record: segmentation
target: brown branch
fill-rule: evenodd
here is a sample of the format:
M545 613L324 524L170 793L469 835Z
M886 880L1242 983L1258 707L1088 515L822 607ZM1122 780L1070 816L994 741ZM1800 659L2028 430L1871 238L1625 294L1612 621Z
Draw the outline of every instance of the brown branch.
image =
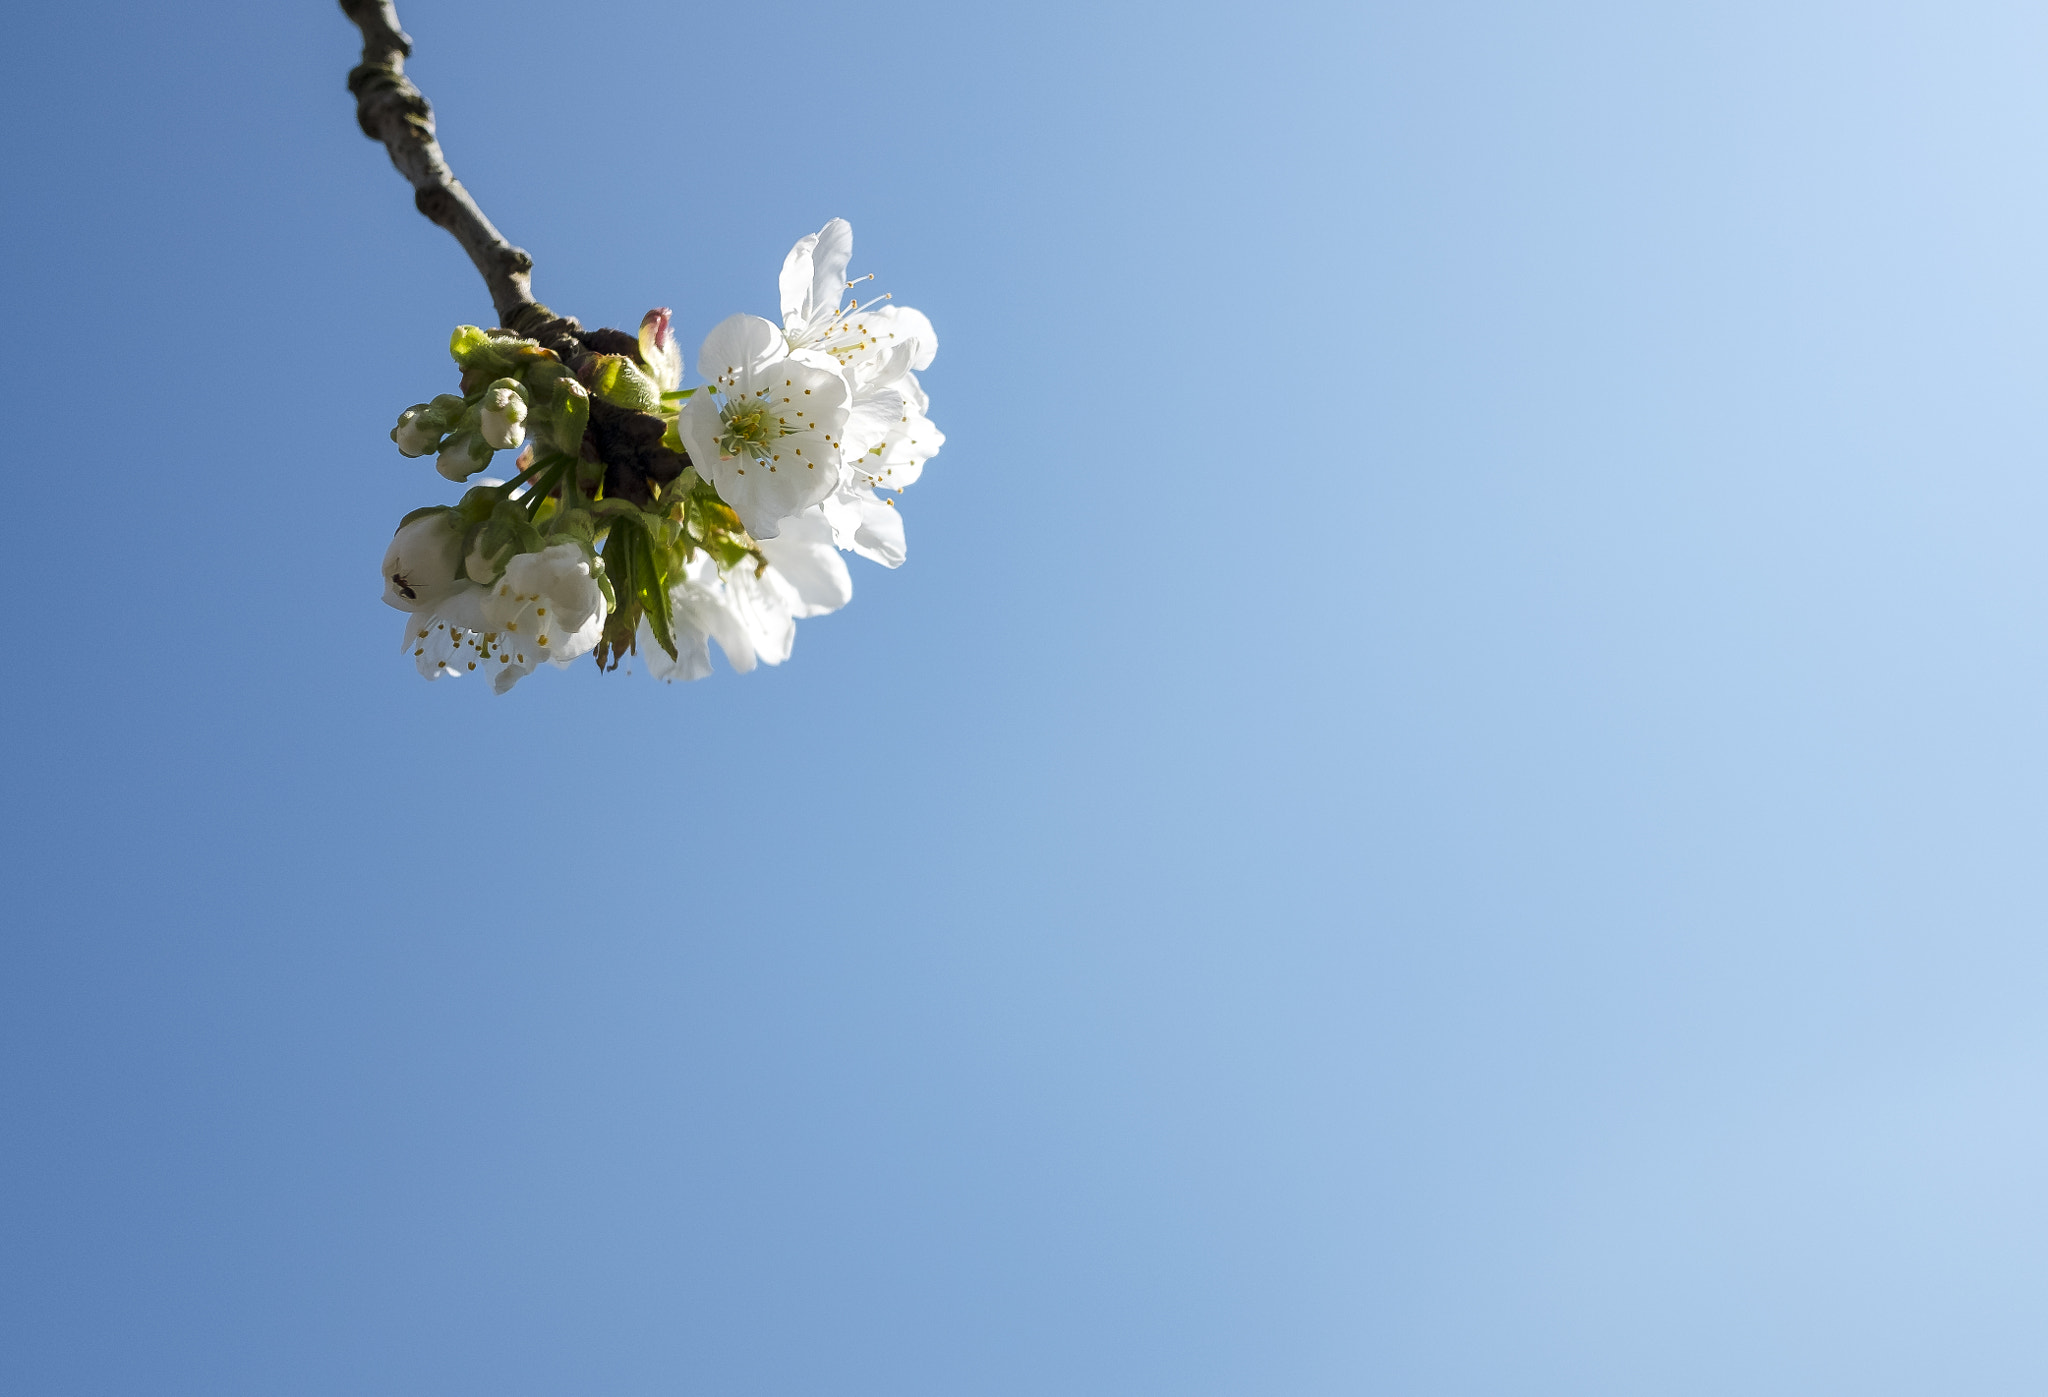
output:
M418 211L455 236L485 280L501 325L552 349L573 370L581 375L597 353L620 353L639 358L637 339L618 330L583 331L577 319L558 316L531 296L531 256L505 239L453 174L437 142L431 105L402 71L413 44L400 28L393 0L340 0L341 9L363 34L363 61L349 74L348 85L358 102L358 122L367 136L384 144L393 163L414 187ZM606 494L647 502L649 480L660 485L678 477L688 458L661 445L666 425L661 418L593 398L583 450L587 459L604 464Z
M453 174L438 144L431 105L404 73L404 61L412 52L412 42L400 27L392 0L340 0L341 8L363 35L363 61L349 74L348 87L357 99L358 123L367 136L384 144L394 164L414 188L417 210L456 238L484 279L501 324L531 335L555 320L552 313L535 301L530 289L531 256L504 238Z

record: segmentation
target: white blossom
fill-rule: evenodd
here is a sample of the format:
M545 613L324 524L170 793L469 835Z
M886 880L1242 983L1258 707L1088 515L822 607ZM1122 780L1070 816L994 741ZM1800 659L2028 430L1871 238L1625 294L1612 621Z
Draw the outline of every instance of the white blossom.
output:
M708 554L699 551L686 566L683 578L671 587L671 628L678 654L671 660L643 619L636 641L652 677L668 681L694 680L710 674L709 643L715 639L734 672L747 673L760 664L778 665L792 653L797 619L835 611L852 597L851 577L833 544L831 528L820 509L814 508L785 521L784 531L774 540L761 541L761 551L771 560L766 568L747 560L722 574Z
M915 481L945 440L928 415L929 401L915 375L933 361L939 343L929 319L915 309L891 304L862 306L845 297L853 234L845 220L833 219L818 233L799 240L786 259L779 281L786 343L794 359L839 368L848 385L849 412L843 432L840 481L822 506L838 546L894 568L906 557L903 523L892 502L879 498L876 490L899 490Z
M720 323L704 338L696 364L702 387L680 392L683 364L667 308L650 310L640 324L637 354L603 361L609 400L670 418L699 475L737 515L656 494L639 521L685 558L666 598L675 655L660 647L643 618L635 641L651 676L685 681L709 674L714 640L735 672L780 663L791 655L798 621L838 610L853 596L846 551L894 568L905 560L904 526L891 493L913 482L944 443L917 375L933 362L938 342L930 321L915 309L850 297L851 225L836 218L792 247L779 276L780 323L741 313ZM468 395L444 394L403 414L391 436L406 456L438 451L439 473L475 485L459 509L424 513L398 530L384 561L384 600L405 613L404 644L428 679L484 673L501 694L544 662L564 667L600 644L607 615L604 569L590 550L593 530L616 505L581 509L590 481L547 458L520 491L473 479L498 450L519 450L536 427L546 445L576 437L583 387L530 343L462 326L451 343ZM563 484L561 503L534 510L534 490L550 491ZM722 571L716 559L735 556L725 532L737 528L742 561ZM524 491L527 507L518 519L504 512ZM477 390L485 366L505 375Z
M492 653L484 635L487 622L482 605L486 593L484 588L463 581L435 602L407 617L402 635L403 647L413 655L418 671L429 680L467 675L489 660Z
M463 579L429 608L425 606L408 618L403 638L421 674L432 680L481 672L490 677L494 691L503 694L545 660L561 668L593 649L600 635L605 612L603 595L580 545L562 544L513 558L496 586L484 587Z
M495 633L501 664L525 664L528 668L544 659L562 668L594 648L600 636L606 609L603 592L581 545L561 542L538 552L521 554L511 559L483 605L489 633Z
M789 356L781 331L762 318L738 313L712 329L701 347L697 371L708 383L691 396L681 414L680 429L693 463L738 515L749 533L761 541L775 537L783 520L825 500L839 484L840 437L847 418L848 390L844 376Z
M787 256L778 281L785 341L791 352L826 356L844 368L867 366L859 375L862 382L874 381L886 386L902 370L922 370L931 364L939 345L929 319L914 309L885 302L862 305L846 297L850 285L845 274L852 250L852 231L846 220L834 218L819 233L800 238ZM909 348L909 358L891 373L876 372L882 362L896 350Z

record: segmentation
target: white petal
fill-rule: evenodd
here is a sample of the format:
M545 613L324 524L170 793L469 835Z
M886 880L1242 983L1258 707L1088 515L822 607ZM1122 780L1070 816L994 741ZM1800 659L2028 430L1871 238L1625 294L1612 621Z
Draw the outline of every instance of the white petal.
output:
M724 576L730 610L743 629L749 660L743 667L724 635L718 637L736 671L751 668L754 659L774 666L787 658L794 646L796 597L793 589L771 568L757 576L752 566L744 562Z
M643 656L649 676L667 682L690 681L707 677L711 672L707 631L684 622L672 612L671 626L677 647L677 657L672 659L654 637L651 629L643 618L636 637L638 651Z
M699 466L756 540L765 541L777 536L784 520L826 499L838 485L838 454L820 434L810 433L786 438L776 444L778 458L765 461L744 457L715 456Z
M709 638L716 640L729 665L737 673L751 673L757 663L753 638L744 620L735 609L726 589L722 586L716 596L693 594L687 602L678 601L677 615L689 614L693 625L700 627Z
M787 255L779 276L779 298L786 325L793 323L800 325L804 320L813 279L813 256L820 234L809 234L799 239Z
M805 617L827 614L845 605L852 597L852 581L834 543L833 529L822 508L815 507L783 522L777 538L760 542L761 551L793 590L797 599L794 616Z
M446 677L458 677L475 671L490 661L482 631L489 625L482 611L485 589L471 585L458 589L430 611L417 612L407 618L408 625L404 635L405 648L413 655L419 673L430 680Z
M857 359L849 367L857 383L902 392L902 381L911 375L911 361L918 347L915 342L899 344L892 348Z
M907 555L902 515L889 501L878 498L869 488L841 488L824 507L833 527L837 545L889 568L899 567Z
M938 343L935 330L928 318L913 308L890 303L863 314L864 319L870 326L879 345L886 350L913 341L916 347L910 368L919 372L928 367L937 353Z
M901 489L915 482L920 476L924 463L939 452L945 441L944 435L929 419L913 412L892 431L878 465L875 457L862 458L862 468L879 489Z
M765 397L781 411L790 413L789 428L798 431L820 429L836 437L842 429L851 393L844 374L836 363L820 363L807 354L804 358L783 357L750 372L732 397Z
M854 462L875 447L884 444L890 433L904 418L906 401L893 389L868 386L858 389L853 395L842 436L842 453L847 462Z
M780 330L764 318L741 313L729 317L711 330L701 345L697 368L700 377L723 388L738 381L743 377L757 374L786 353L786 343Z
M720 406L718 399L709 390L699 390L683 403L679 416L678 427L690 460L706 479L711 479L709 463L717 459L719 454L717 443L721 429Z
M850 224L845 219L833 218L818 234L811 252L812 280L808 295L807 316L829 313L839 305L847 289L846 270L851 257L852 235Z

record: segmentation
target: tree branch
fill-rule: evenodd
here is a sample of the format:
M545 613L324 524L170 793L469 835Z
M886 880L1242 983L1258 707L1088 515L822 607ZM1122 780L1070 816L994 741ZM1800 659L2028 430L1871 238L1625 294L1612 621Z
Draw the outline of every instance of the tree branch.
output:
M417 210L456 238L484 279L501 324L530 334L554 317L532 297L530 286L531 256L505 239L453 174L438 144L431 105L404 73L404 61L412 52L412 42L399 26L393 0L340 0L341 8L363 35L363 61L349 73L348 86L357 99L358 123L367 136L384 144L394 164L414 188Z
M359 124L367 136L384 144L393 163L414 187L418 211L454 236L483 276L501 325L551 350L581 377L597 353L620 353L639 359L638 339L619 330L584 331L576 318L560 317L533 298L530 286L531 256L505 239L453 174L439 147L430 104L402 70L413 44L400 27L393 0L339 0L342 10L363 34L363 61L349 73L348 86L357 99ZM648 483L664 484L680 476L688 457L662 446L666 425L662 418L592 398L590 424L582 445L585 458L605 465L605 494L644 503L650 498Z

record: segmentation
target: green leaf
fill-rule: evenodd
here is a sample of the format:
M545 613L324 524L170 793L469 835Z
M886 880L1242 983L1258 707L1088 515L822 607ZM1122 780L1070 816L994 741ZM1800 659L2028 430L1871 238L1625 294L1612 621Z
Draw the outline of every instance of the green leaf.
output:
M639 593L637 548L640 537L637 531L627 528L614 530L606 542L601 556L609 588L614 598L613 607L605 623L595 654L599 669L616 668L621 659L635 648L637 628L643 609Z
M636 596L640 603L652 634L672 660L680 659L673 633L670 601L668 595L668 570L664 565L663 550L657 550L649 536L643 532L636 548L640 570L636 577Z

